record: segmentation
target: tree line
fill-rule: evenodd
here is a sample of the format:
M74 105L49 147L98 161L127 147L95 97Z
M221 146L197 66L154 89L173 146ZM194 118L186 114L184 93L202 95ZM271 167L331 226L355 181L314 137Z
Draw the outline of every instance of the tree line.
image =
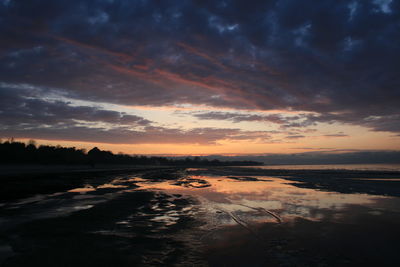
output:
M95 147L87 152L85 149L78 149L74 147L68 147L44 145L37 145L35 141L31 140L26 144L22 142L15 141L12 139L4 142L0 141L0 164L62 164L72 165L75 164L83 165L110 164L150 165L181 166L233 166L231 165L241 166L262 165L262 163L253 161L221 161L216 159L210 160L199 157L187 157L183 159L173 159L165 157L147 156L134 156L120 153L116 155L110 151L105 151Z

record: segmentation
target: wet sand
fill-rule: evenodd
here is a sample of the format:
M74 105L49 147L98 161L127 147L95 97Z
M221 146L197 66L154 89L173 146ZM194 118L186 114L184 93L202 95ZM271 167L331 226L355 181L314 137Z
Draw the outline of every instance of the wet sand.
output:
M224 167L220 168L185 169L179 168L138 170L134 171L89 174L66 174L54 177L56 184L50 176L39 177L27 184L23 182L5 184L9 191L23 193L0 198L0 266L367 266L397 266L400 231L398 226L400 222L399 173L394 172L304 171L260 170ZM40 181L41 186L31 186Z
M35 171L29 172L30 168L27 169L23 166L18 168L14 166L13 170L0 172L0 181L4 186L0 186L0 201L19 199L37 194L55 193L78 187L83 184L90 183L95 184L101 184L112 179L113 176L146 173L147 175L164 174L163 177L173 174L177 168L161 166L135 166L127 167L107 166L109 167L98 166L94 168L84 168L76 166L66 170L61 166L56 166L48 169L44 166L35 166Z

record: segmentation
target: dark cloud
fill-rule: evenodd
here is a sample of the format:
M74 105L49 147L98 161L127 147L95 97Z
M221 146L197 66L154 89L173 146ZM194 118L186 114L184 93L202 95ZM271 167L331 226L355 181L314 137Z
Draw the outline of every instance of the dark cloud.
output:
M364 126L377 131L400 132L400 79L398 73L400 66L400 1L277 0L244 2L239 0L211 1L118 1L96 0L90 1L10 0L0 5L0 80L9 83L59 88L70 98L130 105L154 105L199 104L221 107L261 110L281 109L316 112L302 121L287 122L286 127L304 127L320 122L337 122ZM61 115L59 120L73 119L75 111L88 120L100 121L117 119L120 123L147 124L138 118L127 115L81 107L71 109L70 105L31 98L23 109L40 109L45 107L55 114L71 114L70 118ZM265 121L282 124L281 117L216 114L207 114L233 121ZM3 118L1 123L10 124L10 120ZM33 116L37 123L43 118ZM197 115L203 120L207 115Z
M78 121L108 123L121 125L140 126L150 125L150 121L138 116L110 110L106 110L99 108L87 106L74 106L67 102L58 100L44 100L43 91L36 88L11 88L5 84L0 84L0 119L2 126L7 127L17 126L21 124L28 125L32 127L37 127L56 124L75 123Z
M319 122L328 123L334 123L336 122L356 125L360 125L371 129L375 131L398 132L400 131L400 114L384 115L371 115L367 116L363 114L356 113L352 113L348 111L348 112L341 114L331 114L309 115L305 116L305 118L302 123L297 126L301 126L314 125ZM296 126L295 123L291 123L292 126Z
M266 115L250 114L241 113L235 112L221 112L217 111L205 112L179 112L181 111L175 113L181 114L190 115L198 119L203 120L221 120L230 121L234 123L245 122L258 122L268 124L278 124L281 130L286 130L292 128L297 128L298 132L302 128L314 125L316 125L317 121L315 118L315 115L303 114L301 113L297 115L283 115L278 113L274 113ZM303 129L300 131L307 132L312 132L316 130L312 129ZM279 131L274 132L279 134Z
M138 116L121 112L89 106L76 105L60 100L52 100L51 95L51 89L38 88L27 85L0 84L0 137L31 138L54 140L62 140L96 142L119 144L186 144L193 143L210 145L222 140L238 141L243 140L258 140L263 143L272 141L268 131L245 131L238 129L206 128L196 128L188 130L156 126L154 122Z
M325 137L346 137L350 136L344 133L337 133L335 134L327 134L323 136Z
M285 137L288 139L298 139L303 138L306 136L302 135L290 135Z
M197 118L201 120L227 120L231 121L235 123L247 121L266 122L279 124L283 124L289 121L296 120L301 117L297 116L285 117L279 114L264 115L248 114L243 114L228 112L222 112L212 111L214 112L196 113L191 114Z
M96 127L80 126L76 124L59 123L48 127L37 127L33 128L20 125L17 127L1 129L1 137L28 138L51 140L62 140L105 143L116 144L189 144L216 145L218 141L225 140L235 141L248 140L260 140L261 143L266 143L275 142L270 137L267 132L262 132L244 131L237 129L207 128L195 128L190 130L174 129L159 127L146 127L142 130L136 130L125 127L118 126L110 127Z

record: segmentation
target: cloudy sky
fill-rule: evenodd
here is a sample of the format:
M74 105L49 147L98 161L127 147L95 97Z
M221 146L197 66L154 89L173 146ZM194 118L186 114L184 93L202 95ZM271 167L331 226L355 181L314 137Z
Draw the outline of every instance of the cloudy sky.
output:
M400 150L400 0L273 0L269 1L219 0L136 0L93 0L89 1L21 0L0 0L0 137L4 139L12 137L20 140L35 139L42 143L90 147L94 145L117 152L155 154L214 154L288 153L325 150Z

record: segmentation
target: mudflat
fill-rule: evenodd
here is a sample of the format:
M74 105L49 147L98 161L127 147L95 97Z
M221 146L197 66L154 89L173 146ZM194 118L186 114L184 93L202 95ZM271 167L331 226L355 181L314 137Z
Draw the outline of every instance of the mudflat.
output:
M392 266L396 264L397 258L400 216L400 172L330 170L269 170L232 167L194 168L169 168L146 168L131 170L113 170L98 172L73 172L2 177L3 184L0 205L0 266L166 266L325 266L368 265Z

